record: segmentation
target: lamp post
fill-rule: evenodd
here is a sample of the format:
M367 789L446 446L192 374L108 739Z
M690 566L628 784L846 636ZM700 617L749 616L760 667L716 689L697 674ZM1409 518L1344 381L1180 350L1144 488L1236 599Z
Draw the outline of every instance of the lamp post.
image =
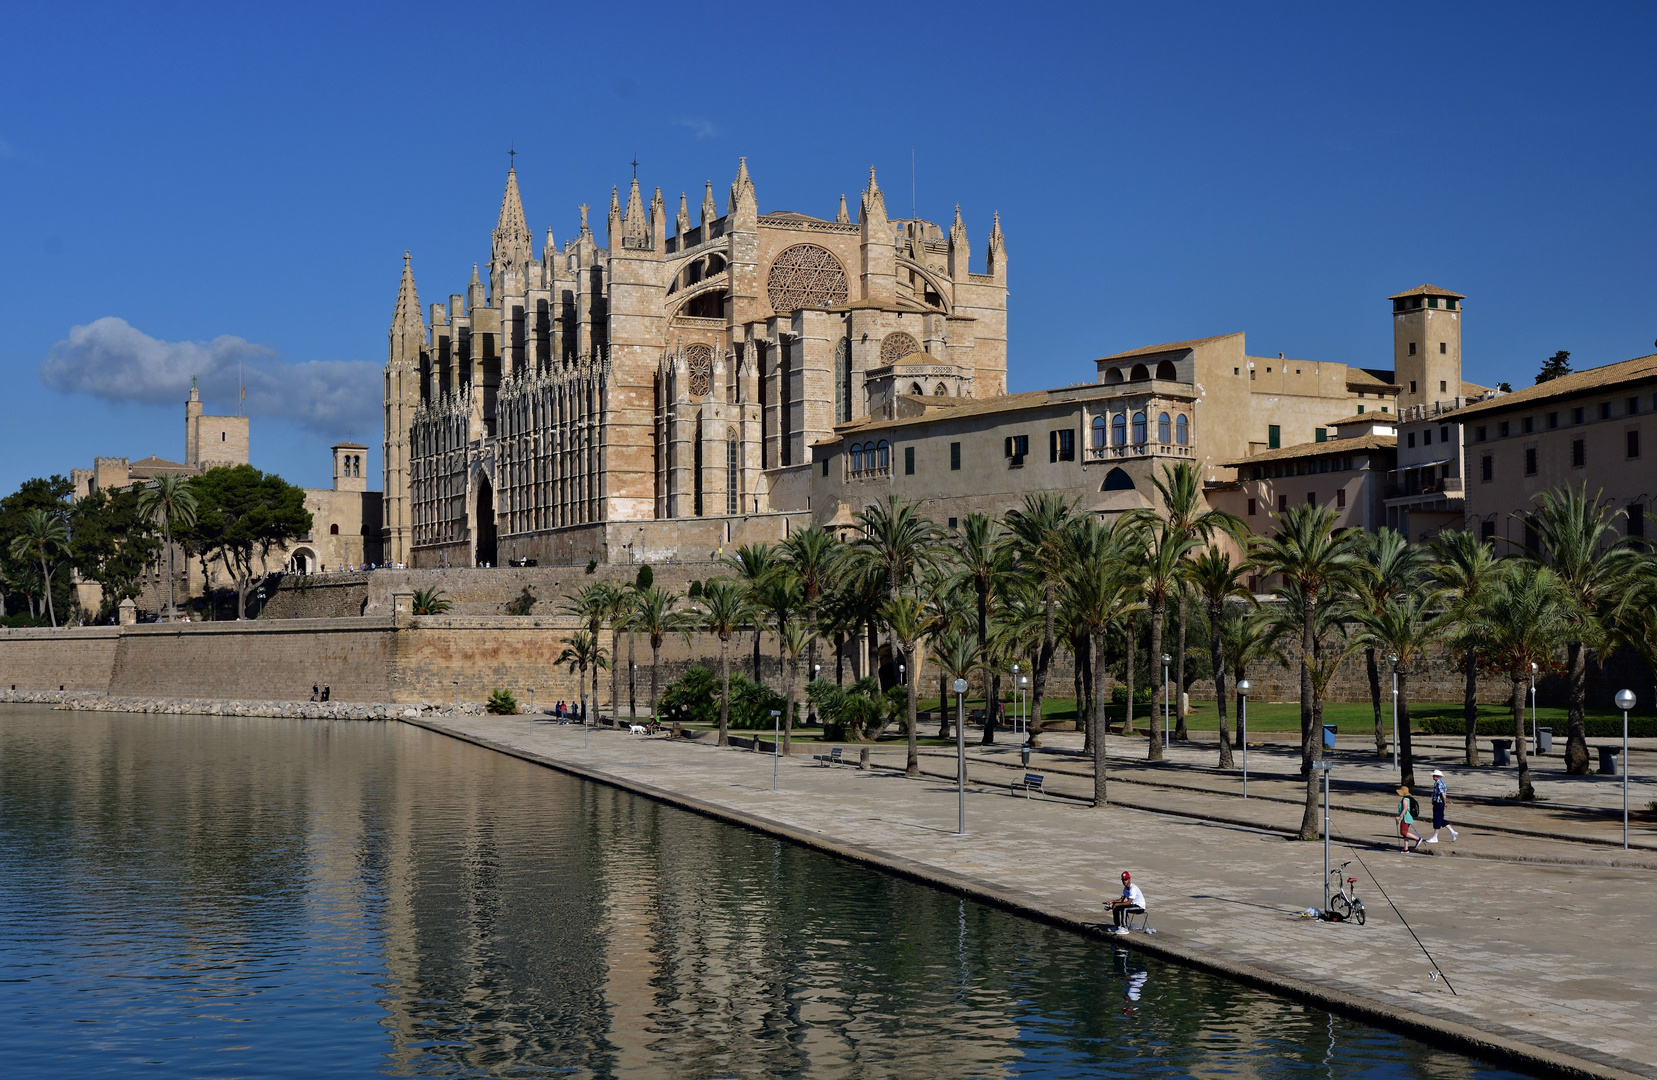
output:
M906 686L906 669L904 664L900 663L899 665L900 685Z
M1398 694L1396 665L1399 657L1395 654L1389 654L1388 658L1392 669L1392 744L1395 772L1400 771L1398 737Z
M1161 746L1166 746L1169 740L1168 732L1169 714L1169 667L1173 658L1167 654L1162 654L1162 660L1164 667L1164 707L1163 726L1159 741Z
M1012 666L1012 673L1013 721L1013 730L1016 735L1019 731L1020 725L1020 704L1021 700L1019 675L1020 665L1015 662Z
M809 726L814 726L817 721L817 715L815 709L815 701L810 699L808 694L809 708L809 712L807 722ZM817 681L820 677L821 664L813 663L813 682Z
M1323 880L1324 902L1323 907L1326 912L1329 904L1329 872L1330 850L1329 819L1330 808L1329 804L1330 776L1332 762L1326 759L1311 762L1312 768L1323 773L1324 802L1324 825L1323 829L1324 849L1324 867Z
M1628 713L1635 706L1636 698L1632 691L1624 689L1615 694L1615 704L1623 713L1623 732L1621 762L1623 777L1623 849L1628 850L1629 792L1628 727Z
M1536 679L1538 671L1538 664L1532 661L1531 666L1530 692L1531 698L1533 730L1531 748L1533 753L1538 745L1537 740L1539 732L1537 710L1537 698Z
M780 710L770 710L774 723L774 755L773 788L775 792L778 788L778 771L780 760Z
M958 835L965 835L965 817L964 786L966 771L964 733L964 695L969 685L965 679L958 678L952 683L958 699L957 716L958 771Z
M1238 681L1236 689L1241 701L1241 712L1239 728L1240 744L1242 754L1243 798L1247 799L1247 749L1246 745L1247 713L1247 699L1253 685L1247 678Z
M1026 741L1028 740L1028 721L1030 709L1030 702L1027 676L1020 676L1019 680L1023 714L1021 725Z

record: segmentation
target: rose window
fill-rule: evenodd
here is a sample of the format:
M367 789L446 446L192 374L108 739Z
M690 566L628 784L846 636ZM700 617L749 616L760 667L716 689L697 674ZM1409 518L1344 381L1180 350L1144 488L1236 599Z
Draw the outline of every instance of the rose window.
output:
M837 258L827 250L814 244L799 244L784 250L773 261L768 277L768 295L773 311L788 312L804 307L822 308L844 304L848 296L846 273Z
M882 341L880 349L880 360L883 365L893 364L905 357L922 351L919 344L913 336L904 332L896 332L886 336Z
M700 398L706 396L711 387L713 354L711 348L704 344L692 344L685 349L685 356L689 373L689 390L691 398Z

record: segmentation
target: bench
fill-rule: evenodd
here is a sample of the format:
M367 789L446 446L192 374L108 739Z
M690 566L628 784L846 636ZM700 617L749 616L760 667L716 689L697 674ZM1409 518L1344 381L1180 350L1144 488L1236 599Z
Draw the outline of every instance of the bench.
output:
M1010 792L1015 792L1022 787L1028 800L1031 790L1038 794L1045 794L1044 785L1044 775L1035 773L1025 773L1021 781L1015 781L1010 784Z
M823 767L831 767L838 764L851 764L845 761L843 748L839 747L833 747L828 755L819 754L814 756L821 762Z

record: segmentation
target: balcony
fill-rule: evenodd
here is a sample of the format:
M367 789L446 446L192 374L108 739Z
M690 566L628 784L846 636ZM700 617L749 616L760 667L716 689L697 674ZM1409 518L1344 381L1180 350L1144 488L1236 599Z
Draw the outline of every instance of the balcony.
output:
M1162 457L1182 458L1189 459L1194 457L1193 447L1170 443L1147 442L1138 444L1087 448L1086 461L1105 461Z

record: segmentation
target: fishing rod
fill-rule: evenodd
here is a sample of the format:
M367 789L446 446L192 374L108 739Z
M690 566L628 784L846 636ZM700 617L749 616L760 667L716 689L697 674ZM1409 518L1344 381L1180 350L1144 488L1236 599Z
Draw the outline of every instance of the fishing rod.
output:
M1348 847L1380 893L1400 920L1433 967L1432 976L1443 980L1454 996L1460 996L1455 990L1453 984L1410 925L1400 909L1391 899L1373 872L1364 861L1357 846L1341 831L1340 836L1341 842Z

